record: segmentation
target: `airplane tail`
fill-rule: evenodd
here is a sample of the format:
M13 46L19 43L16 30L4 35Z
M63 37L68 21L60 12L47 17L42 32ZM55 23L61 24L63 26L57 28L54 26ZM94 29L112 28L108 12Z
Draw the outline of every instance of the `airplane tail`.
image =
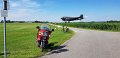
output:
M85 19L83 17L83 14L81 14L79 18L81 19Z

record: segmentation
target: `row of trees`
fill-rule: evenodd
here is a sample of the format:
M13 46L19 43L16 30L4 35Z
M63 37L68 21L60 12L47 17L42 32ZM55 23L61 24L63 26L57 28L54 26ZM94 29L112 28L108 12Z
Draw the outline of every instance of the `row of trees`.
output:
M36 21L38 20L34 21L16 21L6 20L6 23L50 23L47 21ZM0 23L3 23L4 21L2 19Z
M120 21L114 21L110 20L112 21L106 21L109 23L120 23Z
M8 20L6 20L6 23L12 23L12 21ZM1 24L2 23L5 21L1 20Z
M38 20L34 21L16 21L6 20L6 23L29 23L27 22L32 23L50 23L47 21L36 21ZM110 20L112 21L107 21L105 22L112 23L120 23L120 21L114 21ZM2 19L0 23L3 23L4 21ZM94 22L93 20L92 22Z

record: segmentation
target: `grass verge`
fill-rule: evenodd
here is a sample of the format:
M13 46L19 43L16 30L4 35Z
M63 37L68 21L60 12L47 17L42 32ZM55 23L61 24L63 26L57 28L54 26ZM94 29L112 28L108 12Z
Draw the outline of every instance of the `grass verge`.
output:
M35 27L41 24L35 23L7 23L7 57L10 58L35 58L43 55L49 51L41 52L41 49L36 47L36 37L37 31ZM51 43L55 44L50 48L48 49L51 50L59 46L67 40L71 38L74 33L73 31L68 32L66 33L62 32L62 29L61 28L53 27L51 28L56 28L54 32L53 32L49 41L50 45ZM4 24L0 23L0 58L3 58L3 25Z

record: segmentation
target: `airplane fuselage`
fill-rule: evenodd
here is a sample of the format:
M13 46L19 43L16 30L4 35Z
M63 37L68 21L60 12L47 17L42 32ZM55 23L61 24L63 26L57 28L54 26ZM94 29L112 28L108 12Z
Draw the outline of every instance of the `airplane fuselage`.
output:
M78 17L62 17L61 19L64 21L68 21L68 22L76 20L82 20L83 18L83 14L82 14Z
M64 18L60 18L64 21L70 21L79 20L79 18L77 17L62 17Z

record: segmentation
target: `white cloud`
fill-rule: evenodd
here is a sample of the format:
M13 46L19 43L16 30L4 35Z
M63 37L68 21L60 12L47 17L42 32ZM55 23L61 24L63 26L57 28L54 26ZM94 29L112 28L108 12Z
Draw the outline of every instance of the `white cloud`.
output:
M16 3L12 3L11 6L12 7L14 8L19 6L20 5Z
M14 0L11 0L10 3L9 17L9 19L14 20L29 20L31 19L28 19L28 17L32 19L31 20L34 19L35 17L34 18L35 14L35 13L39 12L38 13L40 12L37 11L40 11L40 4L38 3L34 0L16 0L18 1ZM34 14L34 15L33 15L33 14Z
M42 4L35 0L10 0L10 8L9 13L8 17L9 15L8 19L11 20L18 20L19 21L20 20L21 21L25 20L28 21L41 20L48 21L46 20L50 21L54 21L52 20L59 18L56 16L54 16L50 14L47 10L43 9L44 7L48 7L52 5L53 2L49 0L48 1L44 1L44 3L42 3Z

